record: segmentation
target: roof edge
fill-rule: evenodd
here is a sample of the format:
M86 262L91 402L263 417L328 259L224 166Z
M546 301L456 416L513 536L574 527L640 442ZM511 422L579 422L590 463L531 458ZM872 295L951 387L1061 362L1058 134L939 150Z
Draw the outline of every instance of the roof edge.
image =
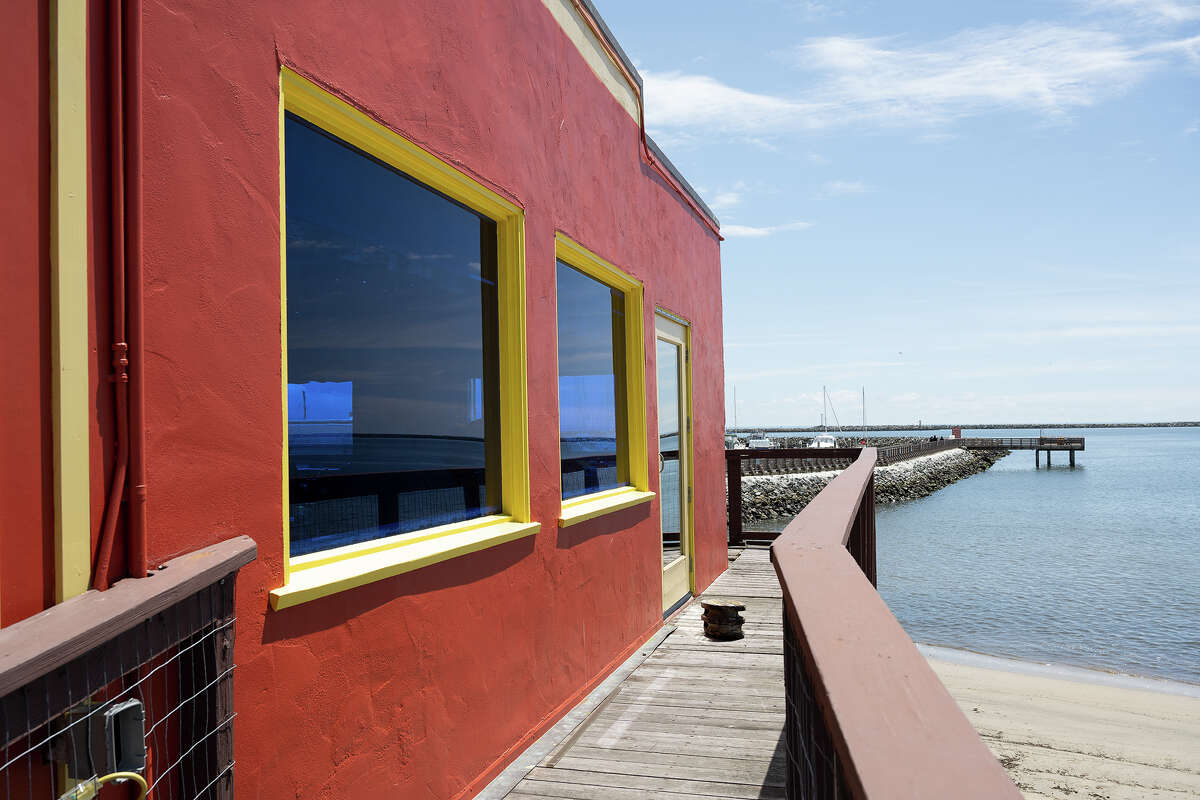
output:
M640 74L634 66L631 59L623 49L591 0L579 0L580 4L584 6L600 28L607 42L618 55L623 65L636 80L640 91L643 86L643 80Z
M721 223L715 214L695 189L687 180L652 138L647 133L646 142L654 157L660 161L679 185L719 229Z
M644 131L645 126L644 113L644 85L642 77L602 17L592 0L579 0L594 20L609 44L622 62L622 66L633 76L638 85L638 92L643 98L643 118L640 123ZM662 162L672 177L696 204L719 229L720 221L700 195L651 137L647 134L645 138L646 144L655 158Z

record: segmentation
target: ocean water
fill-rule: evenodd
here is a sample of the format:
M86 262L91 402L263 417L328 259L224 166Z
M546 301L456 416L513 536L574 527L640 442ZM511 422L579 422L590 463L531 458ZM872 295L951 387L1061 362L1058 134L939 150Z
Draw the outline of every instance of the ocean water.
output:
M877 506L878 590L911 637L918 642L998 655L1200 683L1200 428L1047 430L1047 435L1086 436L1087 451L1076 454L1076 469L1068 468L1066 453L1056 454L1053 468L1035 470L1032 451L1016 451L987 470L920 500ZM1038 436L1037 430L965 431L964 436Z

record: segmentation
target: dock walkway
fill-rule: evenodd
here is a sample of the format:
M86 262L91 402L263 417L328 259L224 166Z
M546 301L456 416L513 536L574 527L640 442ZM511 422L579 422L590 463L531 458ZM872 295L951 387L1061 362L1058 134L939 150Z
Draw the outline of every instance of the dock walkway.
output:
M745 638L731 642L714 642L703 636L700 601L694 601L672 620L672 630L644 660L504 796L515 799L634 800L649 797L671 800L784 798L784 701L781 591L766 550L745 550L701 598L732 597L746 604Z
M643 800L784 799L784 704L781 591L767 550L746 549L701 598L734 598L746 604L745 639L732 642L712 642L703 636L699 600L687 606L643 651L643 662L620 669L611 681L531 748L478 797L482 800ZM1136 800L1193 797L1200 791L1200 698L1110 687L957 664L934 657L932 666L1027 798Z

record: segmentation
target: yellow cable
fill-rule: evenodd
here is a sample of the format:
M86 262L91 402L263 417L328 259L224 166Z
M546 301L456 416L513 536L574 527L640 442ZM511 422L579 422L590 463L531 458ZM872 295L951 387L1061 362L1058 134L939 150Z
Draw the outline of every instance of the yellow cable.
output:
M116 772L99 777L96 781L97 786L103 785L109 782L119 780L129 780L138 784L141 790L137 800L145 800L148 792L148 784L143 776L134 772Z

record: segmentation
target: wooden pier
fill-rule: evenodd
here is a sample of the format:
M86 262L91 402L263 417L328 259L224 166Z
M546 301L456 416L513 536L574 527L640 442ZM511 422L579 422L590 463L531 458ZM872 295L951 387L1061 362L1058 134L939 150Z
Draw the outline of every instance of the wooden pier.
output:
M1040 457L1042 452L1046 452L1046 467L1051 467L1051 453L1055 451L1064 451L1068 453L1070 467L1075 468L1075 452L1086 450L1084 437L1044 437L1002 438L972 437L959 439L965 449L975 449L1033 450L1035 454L1035 468L1040 468Z

